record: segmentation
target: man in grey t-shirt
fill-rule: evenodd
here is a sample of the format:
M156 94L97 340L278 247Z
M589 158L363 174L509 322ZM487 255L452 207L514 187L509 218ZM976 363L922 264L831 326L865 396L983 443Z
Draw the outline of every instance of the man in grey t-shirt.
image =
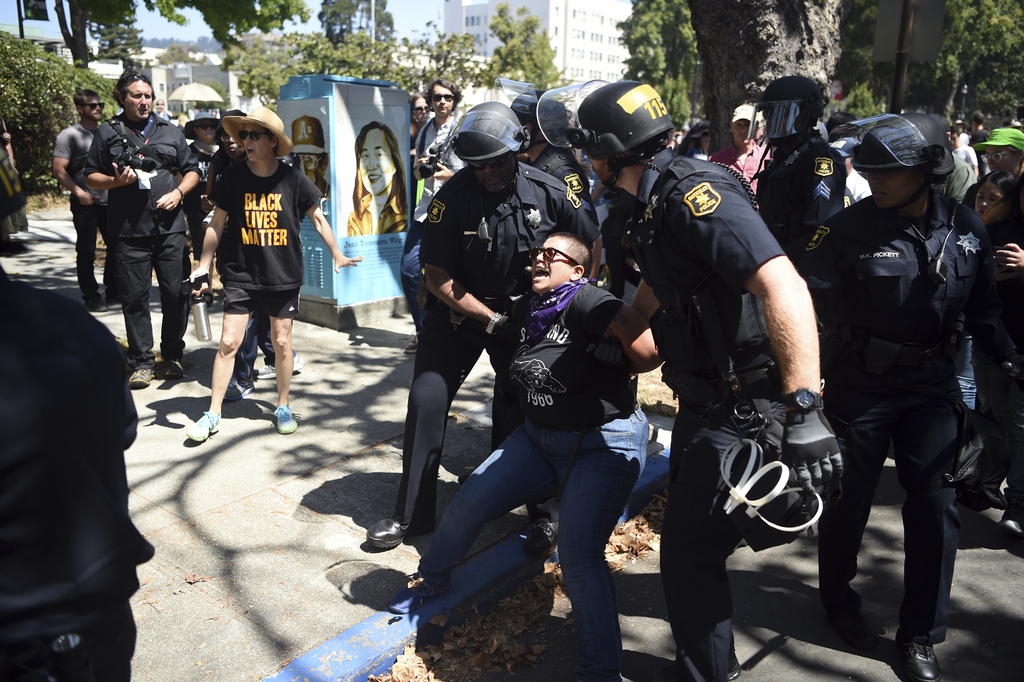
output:
M81 121L63 130L57 135L52 162L52 174L71 195L71 209L76 230L76 268L78 282L86 308L94 313L105 309L94 272L97 228L103 237L107 247L103 278L108 304L119 302L114 265L114 237L106 231L107 195L106 190L93 190L87 187L84 172L85 162L96 131L103 116L103 104L94 90L78 90L73 98Z

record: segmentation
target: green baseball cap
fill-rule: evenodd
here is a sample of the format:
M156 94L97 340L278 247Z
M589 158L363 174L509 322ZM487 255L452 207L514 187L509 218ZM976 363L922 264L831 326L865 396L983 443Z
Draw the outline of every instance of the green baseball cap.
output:
M1000 128L993 130L988 140L974 145L975 151L983 151L990 146L1005 146L1014 148L1020 150L1024 150L1024 132L1013 128Z

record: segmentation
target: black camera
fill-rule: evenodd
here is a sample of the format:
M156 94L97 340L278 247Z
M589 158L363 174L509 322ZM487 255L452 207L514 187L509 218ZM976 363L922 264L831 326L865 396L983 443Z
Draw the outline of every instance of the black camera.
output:
M128 150L123 150L114 162L122 169L126 167L147 172L152 172L156 170L157 166L157 162L153 159L141 156Z
M441 146L437 140L429 146L426 152L428 157L426 161L419 166L419 171L421 179L427 179L433 176L438 171L438 156Z

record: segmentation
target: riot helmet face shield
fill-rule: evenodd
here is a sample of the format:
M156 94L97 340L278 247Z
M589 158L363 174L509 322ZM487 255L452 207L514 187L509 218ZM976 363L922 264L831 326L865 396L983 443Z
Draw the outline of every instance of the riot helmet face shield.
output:
M583 84L573 85L546 91L538 100L536 112L537 124L544 136L552 145L565 148L576 145L565 135L568 129L582 129L578 116L579 108L587 96L609 83L602 80L594 80Z
M832 137L862 135L862 143L854 149L852 165L859 172L866 173L909 168L921 168L938 177L946 175L952 168L952 155L948 148L948 140L930 139L937 136L926 121L913 121L904 116L892 114L882 114L842 125L833 131Z
M763 145L767 140L774 140L795 135L803 131L807 122L806 116L802 116L803 110L803 102L796 100L775 101L759 102L755 107L758 120L749 128L748 139L752 139Z
M455 154L464 161L482 161L492 159L509 152L520 152L525 146L529 137L528 132L518 121L511 109L506 105L494 102L490 102L476 106L465 114L459 121L451 135L452 144Z

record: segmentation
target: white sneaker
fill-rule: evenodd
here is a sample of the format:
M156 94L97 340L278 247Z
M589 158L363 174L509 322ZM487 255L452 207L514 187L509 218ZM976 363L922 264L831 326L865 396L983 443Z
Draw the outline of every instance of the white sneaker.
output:
M257 379L261 379L276 378L276 372L275 365L270 364L266 364L254 373ZM305 362L296 354L293 359L293 375L298 374L305 366Z

